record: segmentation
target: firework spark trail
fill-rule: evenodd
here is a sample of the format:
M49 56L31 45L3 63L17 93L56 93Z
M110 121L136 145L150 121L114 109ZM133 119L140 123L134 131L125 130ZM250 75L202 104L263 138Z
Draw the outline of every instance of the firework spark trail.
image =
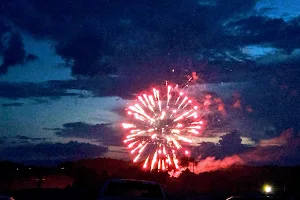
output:
M150 162L150 170L155 169L165 171L163 170L179 169L180 165L178 157L190 154L186 147L193 143L192 136L199 135L203 129L203 112L199 108L196 101L192 100L179 89L177 84L174 88L170 83L163 87L153 88L150 94L144 93L137 97L135 105L130 105L127 109L127 113L132 123L122 123L123 128L128 130L126 138L124 141L134 156L133 162L144 162L143 168L147 168Z

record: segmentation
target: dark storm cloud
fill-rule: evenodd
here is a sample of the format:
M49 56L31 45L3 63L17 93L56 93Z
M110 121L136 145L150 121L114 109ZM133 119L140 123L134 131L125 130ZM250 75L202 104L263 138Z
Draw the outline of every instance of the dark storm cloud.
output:
M73 123L69 123L63 124L63 128L59 129L56 128L52 130L54 130L56 135L61 136L59 137L84 138L93 139L98 141L106 145L121 145L122 137L121 131L119 129L115 128L112 127L112 124L95 124L95 125L82 122L71 122Z
M201 5L198 1L192 1L186 2L178 1L170 3L168 2L153 4L149 6L146 13L140 10L139 22L141 27L153 33L159 34L162 38L163 45L160 45L161 53L168 53L171 58L177 58L184 55L188 55L193 57L193 53L200 51L204 57L211 57L210 52L221 52L227 49L235 48L237 41L230 35L225 35L222 24L236 15L240 15L247 14L255 6L256 2L255 0L238 1L232 1L229 3L223 0L219 0L214 3L214 6Z
M247 145L243 144L242 143L241 134L236 130L222 136L221 137L218 144L213 143L209 142L203 142L198 146L193 148L192 154L194 158L204 159L212 156L218 159L223 159L226 157L236 155L250 150L252 148Z
M23 105L24 105L24 103L20 103L16 102L14 103L8 103L2 104L2 107L19 107Z
M1 39L0 46L0 50L1 54L3 53L5 44L4 43L6 39L4 34L8 32L10 29L4 22L3 20L0 20L0 35Z
M258 145L254 147L240 144L241 138L237 136L235 132L224 135L219 144L207 143L203 143L199 146L194 148L192 156L197 162L197 168L194 170L199 172L198 173L207 171L216 170L229 167L229 166L238 164L259 165L277 165L290 166L299 165L299 161L300 155L299 151L300 149L300 141L299 134L297 135L293 134L293 129L289 129L282 132L281 136L276 137L266 140L261 140ZM234 141L230 147L230 139L234 139L232 140ZM227 153L229 149L230 153ZM226 143L224 146L224 142Z
M296 132L300 132L300 127L299 122L300 118L299 114L300 110L299 79L300 70L290 67L286 67L282 66L282 69L275 73L270 73L269 78L262 79L260 84L255 84L255 86L247 89L246 91L241 93L241 95L245 101L245 103L251 105L254 111L249 114L253 119L260 119L264 118L271 122L276 128L278 134L285 130L289 128L294 128Z
M3 62L1 66L0 67L0 74L4 74L7 73L9 67L18 64L23 64L26 57L26 53L25 52L23 43L21 37L18 33L11 33L11 35L7 45L9 46L4 50L3 55Z
M14 83L0 82L0 97L11 99L27 98L36 97L43 97L58 98L64 96L78 96L78 94L70 92L70 93L65 90L67 89L61 88L57 88L51 87L45 83L41 84L29 83Z
M69 41L65 43L60 43L56 47L56 52L60 55L68 61L66 62L71 62L72 68L72 74L76 75L93 76L105 74L109 74L114 72L114 69L107 65L107 63L101 63L101 59L103 52L108 44L101 38L99 36L93 35L86 29L86 33L82 34L78 37L76 36Z
M11 145L13 146L20 145L30 145L37 144L42 142L46 142L49 138L31 137L26 136L22 135L15 135L17 136L9 137L0 137L0 143L4 145L0 147L0 152L5 148Z
M0 19L0 36L1 40L0 45L0 55L2 55L3 59L2 58L2 63L0 66L0 75L3 74L7 73L9 67L19 64L23 64L27 62L35 60L37 58L35 55L31 54L27 54L25 51L23 42L21 37L19 33L15 32Z
M247 145L243 145L242 143L241 134L236 130L233 131L223 136L221 136L219 143L224 154L231 155L243 152L244 151L247 149Z
M128 97L132 97L132 94L146 87L146 81L141 79L144 77L126 78L122 77L118 77L114 78L105 76L100 77L84 79L71 80L61 81L49 81L48 84L50 87L59 89L74 89L91 91L93 95L98 97L107 96L116 96L128 98Z
M45 140L48 138L44 138L30 137L22 135L17 135L15 138L19 140L35 141Z
M7 137L3 136L1 136L0 139L0 144L2 144L6 143Z
M72 68L73 75L94 76L100 74L123 73L128 70L133 76L157 70L156 74L163 72L166 73L170 65L169 60L187 55L191 57L195 57L195 52L200 51L204 57L212 57L211 52L221 52L227 49L235 49L237 42L234 36L226 35L223 30L223 23L235 16L242 16L250 12L256 4L257 0L246 0L242 1L236 0L229 2L222 0L213 1L207 4L201 4L197 0L185 2L179 0L173 1L143 1L131 2L99 1L94 0L88 2L64 0L60 1L56 0L43 2L37 0L29 1L21 1L14 0L4 2L0 8L3 16L17 26L29 32L38 38L50 38L57 41L56 50L68 63ZM154 81L152 77L148 82Z
M259 0L241 0L243 1L237 0L231 0L229 4L227 0L216 0L217 4L215 5L217 6L219 11L221 11L221 13L224 13L224 17L229 18L227 17L232 17L233 14L241 14L251 11L254 7L258 1Z
M272 19L264 17L258 16L252 16L229 24L230 30L234 29L234 34L240 39L241 43L245 45L250 44L267 44L274 47L282 49L290 53L293 49L300 48L300 30L299 17L289 21L285 21L280 18L276 19Z
M30 62L34 61L38 59L38 56L37 56L33 54L28 54L25 60L26 62Z
M15 146L11 146L5 147L1 149L0 160L8 160L17 162L40 161L46 160L47 161L54 160L63 161L72 160L76 160L84 158L93 158L98 157L102 155L107 152L107 148L105 147L84 143L70 142L65 144L61 143L42 143L34 145L32 144L27 144Z
M94 1L90 3L86 2L83 4L79 1L67 1L69 0L59 1L55 0L42 3L39 1L11 1L3 3L2 8L2 15L19 27L28 31L38 38L50 38L58 41L58 45L56 47L57 52L71 64L72 68L72 73L75 75L84 75L91 76L106 73L104 74L111 73L112 69L105 65L101 64L100 60L104 50L107 51L107 43L102 38L102 34L100 29L106 26L105 17L103 17L103 13L107 13L105 6L113 6L108 3L100 1Z
M240 154L240 157L248 163L250 164L271 165L269 164L276 165L300 165L300 139L299 134L295 135L293 129L288 129L283 131L281 135L277 137L267 140L262 140L261 143L250 151Z
M72 80L56 81L51 81L39 83L34 83L28 82L24 83L20 83L0 82L0 97L10 99L31 98L35 98L36 104L48 102L46 99L37 99L41 97L50 98L58 98L66 96L89 97L92 95L88 94L80 93L80 91L89 91L94 96L100 97L107 96L118 96L127 98L132 96L132 94L144 88L146 83L142 81L138 85L136 80L118 78L114 78L106 77L102 76L102 77L83 79ZM8 104L3 104L2 107L17 106L21 106L21 104L10 103ZM135 86L129 83L136 83ZM76 90L78 91L71 91Z
M133 78L116 77L100 76L100 77L69 80L55 81L51 81L39 83L34 83L28 82L24 83L20 83L0 82L0 97L9 99L32 98L36 98L36 103L44 103L48 101L44 100L38 99L39 97L56 98L67 96L89 97L92 95L86 94L80 93L80 91L89 91L94 96L98 97L109 96L117 96L127 98L132 97L134 93L143 89L144 90L147 85L148 78L143 79L143 77L131 77ZM4 105L5 107L10 106L8 105ZM71 90L78 90L77 92Z
M30 138L26 136L18 135L17 134L16 138L22 140L29 140Z

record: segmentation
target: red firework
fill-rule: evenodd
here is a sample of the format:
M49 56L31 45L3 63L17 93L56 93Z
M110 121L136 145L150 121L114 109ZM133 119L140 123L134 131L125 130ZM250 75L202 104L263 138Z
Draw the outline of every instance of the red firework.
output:
M129 106L126 110L132 122L122 124L123 128L128 129L128 134L124 140L134 157L133 162L144 162L143 168L152 170L155 169L165 171L163 170L179 169L180 167L178 157L182 155L188 156L190 152L187 148L193 142L193 137L202 133L203 127L203 118L204 112L201 111L197 102L184 94L177 84L175 87L167 83L166 86L154 88L149 92L138 96L135 103Z

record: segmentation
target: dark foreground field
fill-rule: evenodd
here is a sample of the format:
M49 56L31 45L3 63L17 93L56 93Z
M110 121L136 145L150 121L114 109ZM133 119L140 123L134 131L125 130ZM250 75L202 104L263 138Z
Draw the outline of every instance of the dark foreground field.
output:
M76 188L68 188L66 189L27 189L15 191L10 192L10 195L14 197L17 200L76 200L97 200L97 191L93 190L82 189ZM178 192L168 193L167 191L167 199L170 200L224 200L233 195L243 196L248 196L252 197L251 199L261 199L266 195L259 193L235 194L223 192L200 193L194 192ZM273 200L271 199L282 200L289 200L300 199L296 194L291 194L285 193L287 194L279 194L275 196L270 196L265 199Z
M0 163L0 195L6 193L12 196L17 200L60 200L64 199L81 200L91 200L96 199L100 188L107 179L116 178L146 180L158 182L162 184L167 194L168 200L192 199L201 199L224 200L233 195L243 195L247 194L254 195L261 194L263 185L270 184L273 188L273 193L282 197L277 199L300 199L300 166L281 167L277 166L234 166L227 168L196 174L188 170L183 171L179 177L171 177L167 172L143 171L137 166L129 162L110 159L94 159L71 163L65 163L55 168L30 167L13 163Z

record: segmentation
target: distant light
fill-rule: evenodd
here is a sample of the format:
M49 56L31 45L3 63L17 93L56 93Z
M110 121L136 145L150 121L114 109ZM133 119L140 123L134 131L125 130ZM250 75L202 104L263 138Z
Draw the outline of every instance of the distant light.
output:
M273 189L269 186L266 186L265 191L266 193L270 193L272 190Z
M272 192L272 187L270 185L266 184L265 186L264 184L263 191L268 194Z
M64 167L61 167L61 170L64 170Z

